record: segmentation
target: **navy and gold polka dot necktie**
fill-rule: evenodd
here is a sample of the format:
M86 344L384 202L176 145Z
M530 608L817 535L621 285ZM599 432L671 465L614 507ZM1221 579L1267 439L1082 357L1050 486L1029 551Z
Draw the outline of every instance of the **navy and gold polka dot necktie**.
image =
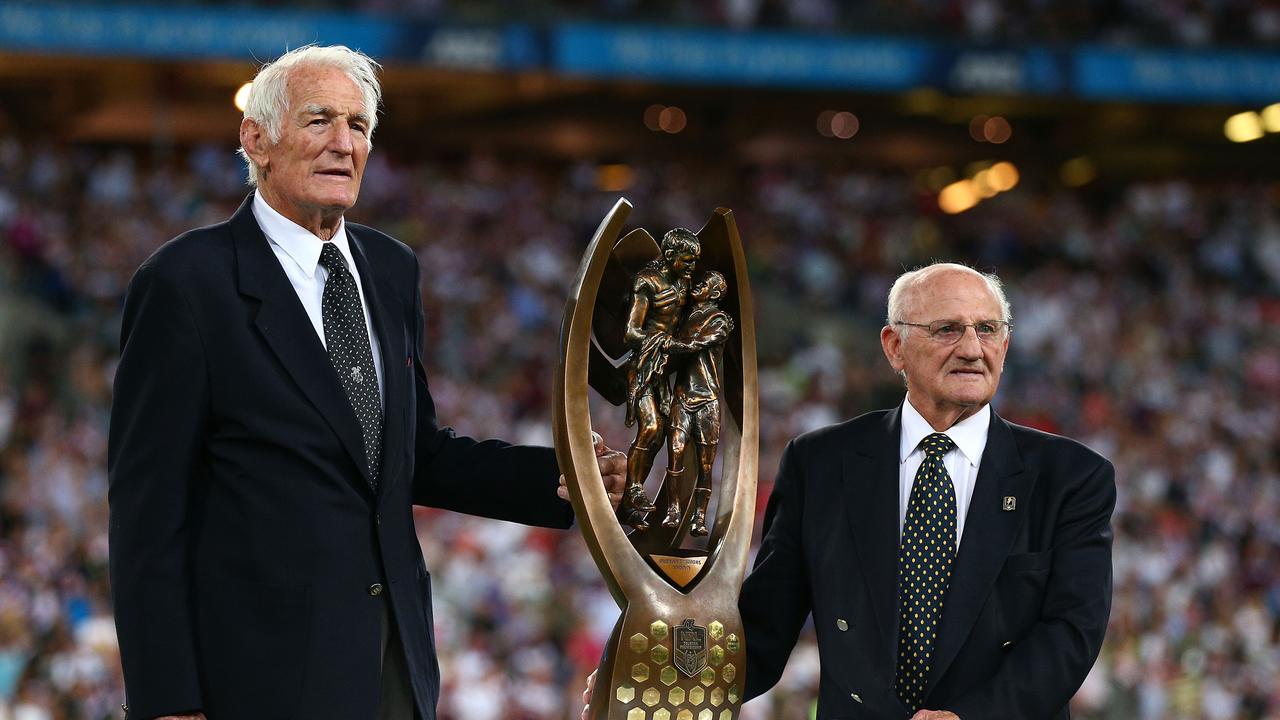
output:
M943 463L943 456L956 445L946 434L932 433L921 441L925 456L915 476L901 535L899 558L899 616L900 624L897 668L895 685L899 698L915 713L921 706L956 550L956 501L953 483Z
M330 242L324 242L320 262L328 272L322 295L322 319L327 351L361 427L372 484L376 488L379 476L382 447L382 406L361 297L357 286L339 249Z

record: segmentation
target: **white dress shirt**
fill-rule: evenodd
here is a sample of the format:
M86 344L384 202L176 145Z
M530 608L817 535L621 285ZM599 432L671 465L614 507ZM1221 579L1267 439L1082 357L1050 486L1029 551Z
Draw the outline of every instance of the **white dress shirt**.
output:
M967 512L974 490L981 460L987 442L991 410L988 404L972 416L954 425L944 432L957 446L944 455L943 463L953 482L957 506L956 542L958 550L964 529ZM915 475L925 456L920 444L925 437L936 432L907 399L902 405L902 424L900 444L900 529L905 520Z
M327 348L323 329L322 308L323 288L329 272L319 263L324 241L278 212L263 199L256 191L252 208L254 215L304 308L322 344ZM380 395L385 405L385 391L380 349L371 319L368 300L345 233L345 220L340 220L338 228L330 241L338 248L345 260L360 294Z

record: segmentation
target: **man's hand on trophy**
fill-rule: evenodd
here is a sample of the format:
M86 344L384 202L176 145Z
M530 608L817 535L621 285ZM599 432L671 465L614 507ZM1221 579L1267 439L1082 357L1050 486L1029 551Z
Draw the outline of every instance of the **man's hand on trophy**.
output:
M592 696L596 677L598 670L593 670L587 678L587 685L582 695L583 703L583 708L580 716L581 720L588 720L588 709Z
M592 432L592 437L596 456L600 472L607 495L614 509L618 508L626 481L625 477L627 464L627 457L625 453L609 448L598 433ZM566 477L561 474L559 481L558 496L565 500L569 500Z
M615 512L619 505L626 482L627 462L627 457L625 453L609 448L598 433L592 432L595 452L600 472L607 495ZM563 488L565 493L567 499L567 488Z

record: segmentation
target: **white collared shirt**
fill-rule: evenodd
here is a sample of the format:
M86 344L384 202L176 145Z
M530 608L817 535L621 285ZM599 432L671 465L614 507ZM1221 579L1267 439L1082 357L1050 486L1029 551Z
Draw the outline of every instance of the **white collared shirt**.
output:
M956 542L958 550L964 529L968 509L974 490L981 460L987 442L991 411L989 403L972 416L954 425L944 432L957 446L943 456L943 463L953 482L957 506ZM905 520L915 475L924 458L924 451L919 446L921 441L935 431L907 399L902 406L902 418L899 479L900 493L900 529Z
M319 262L324 241L284 216L268 204L256 191L252 208L254 216L299 298L322 344L326 347L322 315L322 301L324 285L329 273ZM360 295L381 397L385 406L385 391L380 348L371 318L368 300L345 233L345 220L340 220L338 228L330 241L338 248L355 280Z

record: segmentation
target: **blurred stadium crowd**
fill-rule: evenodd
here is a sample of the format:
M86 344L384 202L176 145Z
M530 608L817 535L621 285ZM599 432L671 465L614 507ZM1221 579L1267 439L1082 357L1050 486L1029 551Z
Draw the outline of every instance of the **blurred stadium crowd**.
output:
M509 21L542 22L548 19L621 22L744 29L783 29L926 35L963 39L1002 44L1072 42L1096 42L1121 45L1149 44L1199 47L1213 45L1269 45L1280 41L1280 2L1273 0L946 0L711 0L696 3L671 0L539 0L521 3L478 0L276 0L272 2L177 0L176 5L218 5L354 11L431 21L495 23ZM69 0L98 5L102 0Z
M1102 658L1073 703L1078 718L1107 719L1280 719L1280 338L1280 185L1169 180L1133 183L1093 193L1037 186L1030 177L1016 190L960 216L943 216L908 176L873 173L828 162L728 168L654 162L634 168L627 196L637 208L631 219L656 233L678 224L698 228L717 204L733 207L749 253L761 333L761 511L782 446L796 433L900 401L902 390L881 356L877 339L888 283L903 269L938 257L999 271L1009 286L1016 328L997 410L1008 418L1079 438L1115 461L1119 486L1112 623ZM75 720L117 717L123 696L107 584L105 438L122 298L133 269L160 244L185 229L226 219L244 197L243 171L229 146L203 146L162 161L131 151L49 146L0 135L0 719ZM583 247L617 195L598 191L596 165L499 161L479 154L402 166L384 150L371 157L355 219L371 223L415 247L424 268L429 370L442 421L467 434L549 444L549 397L563 300ZM441 717L451 720L548 720L575 717L584 679L618 613L577 533L537 530L422 509L418 532L435 580L436 621L445 685ZM744 709L746 720L809 718L818 678L816 648L806 636L779 688ZM595 420L615 448L628 443L620 408L598 407Z

